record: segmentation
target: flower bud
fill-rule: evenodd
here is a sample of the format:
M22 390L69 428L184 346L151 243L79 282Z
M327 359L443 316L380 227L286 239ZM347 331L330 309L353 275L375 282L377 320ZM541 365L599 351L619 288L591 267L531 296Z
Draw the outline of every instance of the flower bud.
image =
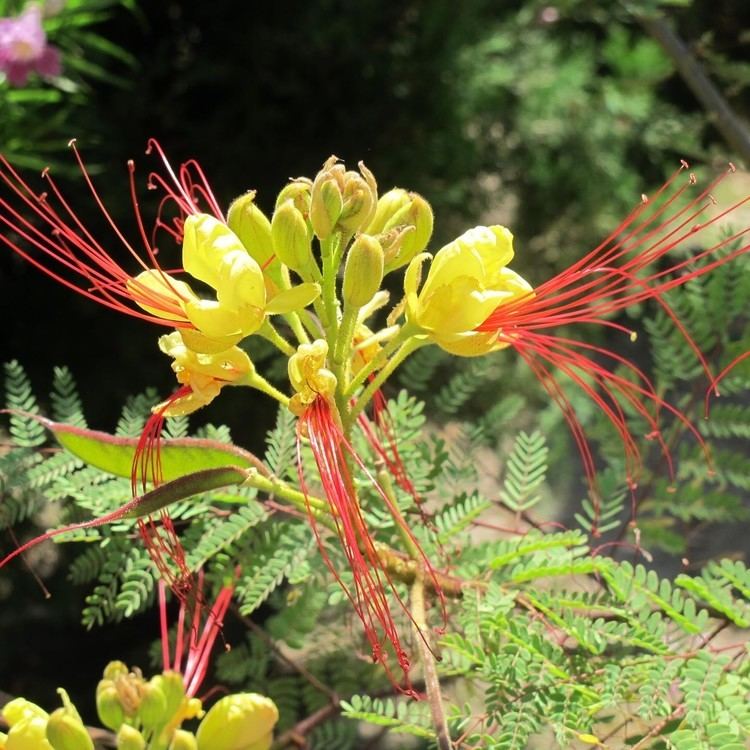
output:
M349 307L360 308L367 304L374 296L379 289L382 282L384 269L384 259L383 250L378 240L369 235L361 234L355 239L348 253L343 276L342 294L345 305Z
M273 276L273 265L274 251L271 232L271 223L264 213L255 204L255 191L251 191L239 197L231 204L227 216L227 225L240 240L251 257L255 260L265 273L269 273ZM274 281L278 284L278 280L274 277ZM281 270L276 268L277 273Z
M294 205L291 200L287 200L278 207L273 215L271 226L274 250L279 260L304 278L311 276L314 263L308 231L307 224L303 215Z
M331 156L324 164L313 183L311 211L315 210L316 215L314 220L315 232L323 240L337 229L352 233L362 230L371 220L374 214L377 202L377 185L374 177L361 161L359 165L360 173L346 170L344 165L338 162L337 157ZM323 195L323 185L327 185L325 199ZM322 230L323 234L318 233L318 228Z
M244 693L226 696L218 701L209 711L200 724L196 735L198 750L269 750L272 740L272 730L279 717L277 706L269 698L253 693Z
M379 197L374 216L365 231L370 234L379 234L384 232L387 225L395 214L403 207L410 203L409 194L406 190L399 188L394 188Z
M117 660L113 660L107 664L102 675L104 680L115 680L119 677L124 677L129 674L129 670L127 666L124 662Z
M145 750L146 746L146 742L142 734L132 726L127 724L123 724L117 732L116 743L118 750Z
M338 223L340 227L351 232L359 231L368 225L375 212L377 203L377 184L373 175L365 166L363 162L358 163L361 175L353 171L345 172L343 194L344 203L341 215Z
M290 199L296 207L306 219L309 215L311 202L311 192L312 182L307 178L297 178L285 186L280 192L277 197L275 205L276 209Z
M172 741L169 746L169 750L197 750L198 746L194 733L180 729L175 731Z
M315 233L321 241L328 239L333 233L343 208L343 200L341 190L335 179L326 176L321 171L313 184L310 208L310 220Z
M158 688L165 698L165 714L169 717L172 717L181 705L185 696L185 690L182 676L178 672L170 671L165 671L164 673L157 675L150 680L150 684Z
M46 729L46 737L48 741L55 750L94 750L94 745L91 737L78 716L65 708L60 708L51 713Z
M114 684L109 680L104 680L99 683L96 695L96 705L98 717L103 725L109 729L115 731L122 725L125 719L125 713L119 698L118 691ZM102 688L102 683L106 684Z
M418 194L395 188L386 193L379 199L374 217L365 232L378 236L384 251L386 274L407 264L420 252L425 249L431 237L433 228L433 214L429 203Z
M43 709L37 705L23 698L16 698L6 703L2 710L2 716L11 728L17 723L23 720L28 720L34 718L41 718L46 720L49 714Z
M29 715L12 725L7 737L4 750L55 750L46 738L46 732L47 718L36 715Z
M432 209L427 201L416 193L408 193L409 201L393 214L384 227L384 231L398 229L407 230L400 233L398 242L394 246L386 259L385 271L388 273L405 265L426 248L432 235L434 220Z
M145 729L152 729L165 723L169 718L169 714L167 714L167 700L165 695L161 688L152 680L144 686L138 711L138 715L142 724Z

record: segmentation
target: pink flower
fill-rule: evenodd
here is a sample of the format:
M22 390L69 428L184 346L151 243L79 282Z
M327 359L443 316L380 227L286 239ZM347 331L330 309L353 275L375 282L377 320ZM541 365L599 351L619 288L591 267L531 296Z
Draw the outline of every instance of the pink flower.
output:
M42 26L42 12L39 6L31 5L16 18L0 18L0 69L4 72L9 83L13 86L20 87L26 85L29 75L35 72L43 76L54 76L61 72L60 52L57 48L47 43L47 38Z

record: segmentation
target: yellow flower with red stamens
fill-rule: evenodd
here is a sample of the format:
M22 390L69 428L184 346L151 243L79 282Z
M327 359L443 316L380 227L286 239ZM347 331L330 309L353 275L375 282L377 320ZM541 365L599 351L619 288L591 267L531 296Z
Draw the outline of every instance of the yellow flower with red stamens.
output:
M420 289L421 266L431 257L425 252L411 260L405 275L406 315L408 322L420 329L420 333L450 353L461 356L478 356L508 346L507 342L499 341L496 332L485 333L474 330L500 305L514 299L533 296L532 287L518 274L506 267L513 257L512 234L504 226L476 227L466 232L437 252L432 260L427 277Z
M234 346L221 352L209 353L196 352L187 346L182 332L177 331L159 338L159 347L164 353L173 358L172 368L180 384L187 387L182 396L174 397L153 409L162 416L175 416L188 414L210 403L225 385L234 385L241 384L254 374L254 367L248 355L238 347Z
M301 416L305 411L319 396L328 401L334 397L337 384L336 376L326 366L328 351L328 344L322 340L317 340L309 344L303 344L299 346L297 352L289 359L288 366L289 379L296 393L290 401L289 408L296 416Z

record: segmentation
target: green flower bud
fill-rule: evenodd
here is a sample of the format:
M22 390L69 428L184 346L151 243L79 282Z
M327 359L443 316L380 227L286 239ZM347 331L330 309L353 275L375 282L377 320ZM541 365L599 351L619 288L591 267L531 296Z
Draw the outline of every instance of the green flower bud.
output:
M382 282L384 270L384 257L383 250L378 240L369 235L360 234L353 243L348 253L343 276L342 295L346 307L361 308L369 302L379 289Z
M196 735L198 750L269 750L272 740L272 730L279 717L277 706L269 698L253 693L245 693L225 696L210 709L200 724Z
M127 724L123 724L117 732L116 743L116 747L120 750L145 750L146 746L146 742L142 734L132 726Z
M311 201L311 192L312 182L307 178L298 178L285 186L280 192L277 197L275 205L276 209L290 199L296 208L302 213L305 218L309 216Z
M406 190L399 188L393 188L381 196L378 200L375 213L370 223L365 230L368 234L379 234L384 232L386 225L399 210L410 202L409 194Z
M230 206L227 216L227 224L240 240L250 255L266 273L270 275L276 284L280 285L280 264L272 262L275 256L271 231L271 223L264 213L254 204L256 191L251 191L236 199Z
M91 737L75 711L75 715L65 708L60 708L51 713L46 729L46 738L54 750L94 750L94 745Z
M434 220L432 209L427 201L416 193L408 193L409 202L401 207L386 223L384 227L385 232L400 228L409 230L400 234L400 240L386 258L385 272L388 273L405 265L426 248L432 235Z
M344 181L343 195L344 203L339 223L340 227L351 232L360 231L369 224L375 212L377 203L377 184L373 175L365 166L363 162L359 162L358 166L362 175L352 171L345 172L343 177Z
M110 730L117 731L123 723L125 719L125 712L119 698L117 689L113 682L102 680L97 688L96 701L97 714L102 724ZM101 683L105 683L103 687Z
M169 746L169 750L197 750L198 746L197 741L194 734L185 730L176 730L171 743Z
M314 262L307 225L303 215L294 205L291 200L287 200L277 208L273 215L271 226L274 249L280 261L306 279L311 276Z
M159 689L165 697L166 704L165 709L165 714L169 717L173 716L180 707L185 697L185 690L182 675L173 671L167 671L159 675L157 675L151 679L150 683Z
M144 686L139 708L138 715L143 726L147 729L153 729L167 722L170 716L167 712L167 701L165 693L162 691L158 684L154 684L154 680L152 680Z
M111 661L106 666L103 673L103 678L106 680L115 680L119 677L123 677L129 675L129 668L121 661Z
M344 165L338 162L337 156L330 156L313 182L311 212L315 210L315 217L311 216L316 234L322 239L329 237L336 229L351 233L359 231L368 225L374 214L377 202L377 185L374 177L361 161L359 165L360 173L346 170ZM323 193L323 185L327 185L325 197Z
M310 211L310 220L315 233L321 241L328 239L333 233L343 208L343 200L341 190L334 178L322 176L325 174L320 172L312 187Z

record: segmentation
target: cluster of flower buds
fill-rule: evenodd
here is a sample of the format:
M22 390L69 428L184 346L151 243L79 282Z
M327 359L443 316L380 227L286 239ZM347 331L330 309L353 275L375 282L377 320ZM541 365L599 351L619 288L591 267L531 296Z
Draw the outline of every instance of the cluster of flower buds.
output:
M166 672L145 680L138 670L130 670L120 661L108 663L96 692L96 708L102 724L114 733L117 750L270 750L273 728L278 720L278 710L270 699L254 693L239 693L225 696L204 713L199 699L187 697L181 675L175 672ZM0 733L0 750L94 750L94 743L78 712L64 690L58 689L64 705L49 714L37 705L22 698L14 699L3 708L2 715L10 728L7 735ZM195 733L182 728L183 722L195 718L201 718Z
M379 198L375 178L362 162L358 171L347 170L334 156L329 158L314 179L296 178L280 191L270 220L257 205L254 190L239 197L231 205L225 218L195 211L188 214L181 227L183 270L212 289L216 297L200 298L186 281L177 279L158 268L148 268L126 282L131 298L140 308L166 324L175 323L178 330L159 339L160 349L173 359L172 367L182 388L178 395L156 408L163 417L189 413L211 402L225 385L249 385L290 403L259 375L238 343L251 334L263 335L290 357L289 371L295 393L289 406L298 416L317 394L333 400L337 386L343 392L349 375L357 372L378 352L378 344L398 333L398 325L373 333L365 324L365 319L387 302L388 294L380 291L384 275L409 263L425 249L432 235L433 215L429 204L419 195L395 188ZM270 315L282 315L298 339L299 353L276 330L268 319ZM313 376L309 357L313 355L319 375Z
M94 744L77 710L63 689L57 689L64 705L49 714L37 705L22 698L15 699L6 704L1 714L10 727L7 736L0 732L0 750L94 750Z

